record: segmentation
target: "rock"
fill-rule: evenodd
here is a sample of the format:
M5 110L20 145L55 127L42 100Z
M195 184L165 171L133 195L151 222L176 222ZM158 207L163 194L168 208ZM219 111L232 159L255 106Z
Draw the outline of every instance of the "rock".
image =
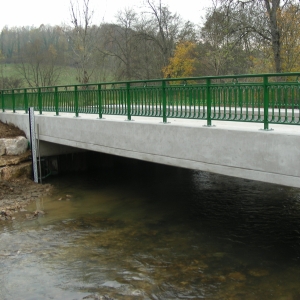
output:
M44 211L40 211L38 210L34 212L34 216L46 215L45 214L45 212Z
M240 281L244 281L246 280L246 276L243 274L239 272L233 272L229 274L228 273L228 277L233 280Z
M6 149L4 141L4 139L0 139L0 156L4 155L6 153Z
M0 169L0 180L9 180L17 178L23 176L30 178L32 173L32 163L30 162L26 162L15 166L9 166L1 168Z
M10 156L6 155L0 156L0 167L11 165L16 165L21 163L30 159L31 154L30 150L29 150L24 153L20 155L16 156Z
M36 216L32 214L25 214L26 218L29 220L37 219L36 218Z
M24 153L25 153L28 148L28 140L24 137L20 136L15 138L9 139L3 139L5 144L6 151L6 155L20 155Z

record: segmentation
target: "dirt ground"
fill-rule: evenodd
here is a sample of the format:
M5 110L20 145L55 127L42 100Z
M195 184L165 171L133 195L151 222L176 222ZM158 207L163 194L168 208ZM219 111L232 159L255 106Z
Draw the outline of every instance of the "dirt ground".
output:
M18 214L16 213L25 209L29 202L33 201L41 197L46 194L50 193L52 189L51 185L47 184L40 184L34 183L31 179L25 178L18 178L13 180L7 181L0 180L0 221L10 220L14 220ZM26 136L25 133L18 128L12 125L0 122L0 138L12 138L18 136Z
M11 124L6 124L0 121L0 138L12 138L18 136L22 136L26 137L25 133L17 127Z

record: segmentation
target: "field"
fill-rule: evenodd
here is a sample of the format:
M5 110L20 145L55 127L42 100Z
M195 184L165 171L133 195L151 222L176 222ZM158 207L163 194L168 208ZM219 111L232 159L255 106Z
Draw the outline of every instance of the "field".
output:
M62 67L58 82L57 81L56 85L61 85L78 84L78 82L76 79L76 69L72 67ZM4 64L0 65L0 78L6 77L10 77L23 78L23 77L18 71L16 67L16 64L12 63L8 64ZM24 79L24 84L23 82L24 88L28 86Z

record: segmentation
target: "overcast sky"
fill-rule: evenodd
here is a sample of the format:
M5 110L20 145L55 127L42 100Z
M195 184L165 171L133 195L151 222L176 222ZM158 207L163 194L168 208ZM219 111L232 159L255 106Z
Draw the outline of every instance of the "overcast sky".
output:
M0 30L6 25L10 27L31 26L33 25L37 27L42 24L56 25L60 25L63 23L69 24L69 14L70 0L1 0ZM139 11L143 5L143 0L89 0L94 11L94 15L93 19L95 24L100 24L102 21L109 22L113 21L117 11L124 9L126 7L132 7ZM205 12L205 8L212 5L212 0L162 0L162 4L168 4L170 11L179 13L184 20L189 20L197 24L201 22L201 16L204 16Z

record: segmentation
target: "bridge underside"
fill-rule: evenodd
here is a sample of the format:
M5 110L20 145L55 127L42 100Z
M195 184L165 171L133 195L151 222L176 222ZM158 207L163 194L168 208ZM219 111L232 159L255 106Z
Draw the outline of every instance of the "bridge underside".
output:
M35 115L35 121L39 126L42 156L71 152L77 149L88 150L147 161L186 168L212 172L225 175L295 187L300 188L300 134L290 127L285 130L263 131L255 127L244 124L235 124L235 128L229 126L203 127L201 121L173 121L169 124L162 124L153 119L148 120L142 119L133 122L125 121L123 117L99 120L92 116L76 118L66 115L57 117L52 115ZM29 124L28 115L21 113L6 113L0 113L1 122L13 123L29 135Z

